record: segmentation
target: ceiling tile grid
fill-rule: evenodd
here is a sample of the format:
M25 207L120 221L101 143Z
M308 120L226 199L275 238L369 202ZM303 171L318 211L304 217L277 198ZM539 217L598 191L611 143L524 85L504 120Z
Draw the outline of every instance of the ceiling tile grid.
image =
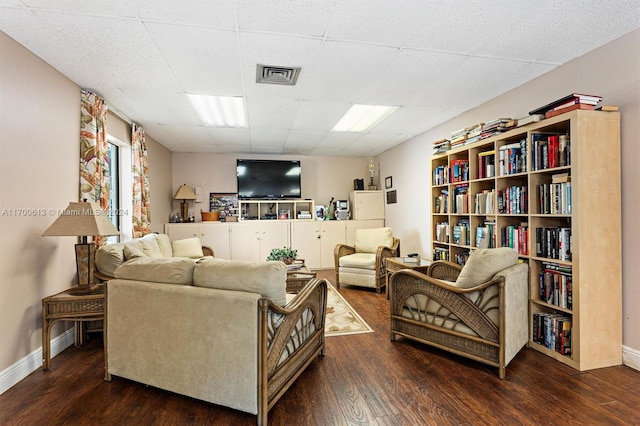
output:
M99 93L117 113L142 125L151 137L175 152L363 156L376 155L427 130L640 27L640 5L638 0L605 0L515 2L506 0L461 0L454 3L437 0L407 1L391 0L208 0L111 0L0 0L0 29L83 88ZM205 127L188 100L187 93L244 97L249 128L238 129ZM398 111L365 134L339 133L330 131L353 103L401 106ZM256 64L302 67L296 86L256 84Z

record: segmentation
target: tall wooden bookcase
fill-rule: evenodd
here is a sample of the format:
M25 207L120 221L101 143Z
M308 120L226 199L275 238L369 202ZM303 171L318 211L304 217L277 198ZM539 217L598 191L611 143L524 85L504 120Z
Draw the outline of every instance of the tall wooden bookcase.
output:
M517 236L515 244L521 259L530 265L529 346L580 371L622 364L621 193L620 166L620 115L616 112L576 110L502 133L474 143L432 156L432 227L434 259L443 258L463 262L468 253L476 248L477 228L492 230L495 246L502 246L502 236L508 238L515 229ZM569 139L568 161L551 160L557 164L542 164L544 146L550 135L562 135L564 144ZM554 330L544 324L545 317L549 325L570 325L570 354L541 341L540 335ZM552 184L566 174L570 176L569 188ZM483 202L481 208L490 208L489 212L476 213L475 198ZM498 207L504 204L505 195L510 208L499 212ZM546 298L556 282L555 294L561 296ZM466 241L460 224L468 224ZM554 344L561 346L569 335L565 332L565 340L555 340ZM501 151L504 158L505 171L501 172ZM463 207L466 196L468 213ZM565 254L568 245L571 255ZM555 203L557 208L548 209Z

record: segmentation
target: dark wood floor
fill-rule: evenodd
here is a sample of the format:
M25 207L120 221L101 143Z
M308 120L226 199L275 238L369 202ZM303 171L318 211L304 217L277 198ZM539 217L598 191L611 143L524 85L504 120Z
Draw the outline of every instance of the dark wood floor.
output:
M500 380L493 368L406 340L389 342L388 303L384 295L361 289L344 288L340 291L375 331L375 333L327 338L326 354L308 368L269 413L269 424L274 425L603 425L640 425L640 372L624 366L606 368L580 373L533 350L523 349L508 367L506 380ZM49 371L38 370L0 396L0 425L251 425L256 423L253 416L118 378L110 382L103 381L103 356L101 338L94 338L81 348L70 347L54 358ZM321 271L320 276L333 281L332 271Z

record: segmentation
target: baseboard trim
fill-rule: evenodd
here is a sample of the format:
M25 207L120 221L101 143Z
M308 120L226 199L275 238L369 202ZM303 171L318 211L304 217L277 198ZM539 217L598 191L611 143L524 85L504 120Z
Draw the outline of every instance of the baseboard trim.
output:
M623 345L623 364L627 366L636 370L640 371L640 351Z
M42 346L1 372L0 373L0 395L38 369L42 367ZM51 340L51 359L68 347L74 344L74 329L73 327Z

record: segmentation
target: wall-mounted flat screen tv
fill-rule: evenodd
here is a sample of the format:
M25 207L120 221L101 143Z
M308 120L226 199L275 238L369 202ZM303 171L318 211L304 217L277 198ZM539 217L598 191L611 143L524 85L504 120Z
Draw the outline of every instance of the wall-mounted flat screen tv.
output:
M237 179L238 197L242 199L290 199L301 198L301 170L300 161L237 159Z

